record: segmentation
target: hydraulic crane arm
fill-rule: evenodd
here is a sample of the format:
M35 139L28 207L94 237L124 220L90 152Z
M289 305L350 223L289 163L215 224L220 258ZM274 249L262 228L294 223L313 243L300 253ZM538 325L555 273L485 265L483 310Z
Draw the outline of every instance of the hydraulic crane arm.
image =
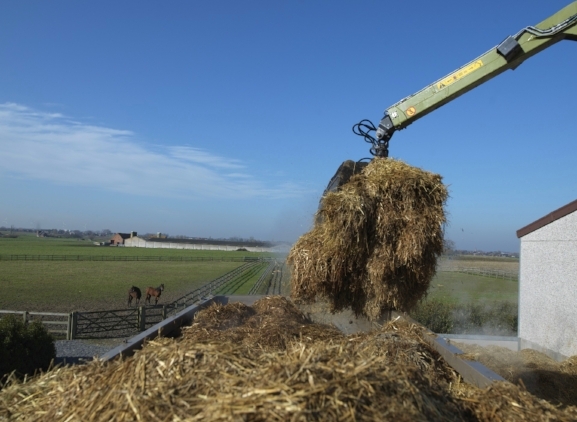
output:
M412 95L403 99L385 110L385 115L381 121L376 133L377 142L381 147L376 149L377 156L387 156L388 142L395 131L405 128L413 122L507 70L514 69L529 58L563 39L577 41L577 1L575 1L534 27L524 28L515 35L507 38L499 45L462 67Z

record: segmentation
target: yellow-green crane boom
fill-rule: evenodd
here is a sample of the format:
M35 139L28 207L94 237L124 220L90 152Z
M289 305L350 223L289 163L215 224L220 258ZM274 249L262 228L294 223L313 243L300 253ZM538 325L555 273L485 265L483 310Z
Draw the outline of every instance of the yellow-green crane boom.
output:
M388 156L388 142L395 131L403 129L415 121L478 86L509 69L514 69L529 58L556 43L565 39L577 41L577 0L535 26L526 27L514 35L506 38L502 43L448 75L429 85L416 93L401 100L385 110L385 114L376 130L376 139L374 147L371 151L374 155L384 157Z

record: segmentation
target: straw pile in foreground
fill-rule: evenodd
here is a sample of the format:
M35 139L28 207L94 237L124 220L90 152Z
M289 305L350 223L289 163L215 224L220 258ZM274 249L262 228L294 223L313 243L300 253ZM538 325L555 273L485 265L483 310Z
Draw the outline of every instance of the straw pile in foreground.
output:
M576 408L559 409L508 383L497 384L486 390L457 388L458 380L452 370L421 340L419 327L399 322L386 325L373 333L344 336L336 331L310 323L286 298L273 297L263 299L250 308L240 304L216 305L200 313L192 327L184 329L181 338L161 338L150 342L132 357L106 364L96 361L83 366L59 368L27 383L8 386L0 394L0 419L31 421L132 421L136 420L175 421L221 420L226 421L384 420L415 421L437 420L462 421L574 420L577 416ZM325 329L328 334L316 339Z
M437 258L443 252L443 226L446 221L444 209L448 194L440 176L411 166L395 159L375 159L336 192L327 193L323 199L313 229L298 240L289 254L288 261L292 266L291 296L309 303L321 297L329 300L335 312L349 307L358 315L363 315L375 321L387 308L407 311L414 307L426 292L435 271Z

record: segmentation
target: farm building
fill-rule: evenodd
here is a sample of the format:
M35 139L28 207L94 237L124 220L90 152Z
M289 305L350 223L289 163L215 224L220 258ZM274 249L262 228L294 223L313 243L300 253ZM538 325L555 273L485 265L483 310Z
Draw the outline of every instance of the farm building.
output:
M157 238L146 239L136 236L124 240L124 247L162 248L175 249L206 250L234 251L243 250L249 252L283 252L287 250L287 245L277 245L271 242L253 241L238 241L207 239L191 239Z
M116 233L110 240L110 245L114 246L119 245L124 245L127 239L130 239L137 236L137 232L131 232L129 233Z
M577 200L554 211L517 231L517 237L521 239L520 252L519 302L519 321L518 334L521 349L530 348L543 352L558 361L577 354Z

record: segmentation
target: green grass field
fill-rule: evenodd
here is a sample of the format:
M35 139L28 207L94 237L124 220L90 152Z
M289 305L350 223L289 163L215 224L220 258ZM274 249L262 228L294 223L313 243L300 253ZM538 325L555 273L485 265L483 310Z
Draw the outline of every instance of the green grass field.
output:
M511 302L516 304L518 300L518 281L513 281L481 276L472 275L455 272L438 272L432 281L428 293L428 297L458 304L499 302L506 301Z
M121 308L126 306L127 291L133 284L143 290L149 286L155 287L163 283L165 288L160 301L167 303L193 290L244 263L223 261L199 262L103 262L3 261L0 265L0 284L4 288L0 300L0 309L17 310L67 312L73 311Z
M499 270L509 272L514 272L518 273L519 269L519 258L500 257L465 255L457 255L455 256L444 256L439 259L438 264L441 269L471 268L475 268L495 270Z
M435 276L430 285L427 296L411 312L411 316L435 332L440 333L452 333L514 336L517 332L518 298L518 282L514 281L460 273L453 271L441 271Z
M126 305L127 291L133 284L143 289L164 283L166 288L160 301L167 303L239 266L243 262L209 261L156 261L150 262L120 261L0 261L0 284L4 289L0 299L0 309L66 312L74 310L91 310L120 308ZM43 255L122 256L203 257L220 258L252 256L270 256L274 254L230 251L213 251L131 248L95 246L88 240L57 238L39 238L27 233L15 238L0 238L0 255ZM480 303L503 301L518 303L518 282L446 271L439 271L431 284L428 297L457 304ZM452 266L492 268L498 269L518 267L518 260L505 258L477 257L457 257L450 260ZM245 294L260 275L260 270L227 294ZM283 291L290 291L289 282Z
M215 292L215 294L228 295L246 295L250 290L266 269L268 266L267 262L261 264L257 267L246 273L236 282L231 285L224 286L224 288L220 290Z
M0 286L4 287L0 300L0 309L24 311L64 312L122 308L126 306L128 289L134 284L144 292L145 287L165 284L165 289L159 303L168 303L243 264L245 262L209 261L100 261L6 261L0 261ZM207 251L111 247L93 246L90 242L73 239L39 238L28 234L17 238L0 238L0 255L81 255L104 256L197 256L217 258L267 256L272 254L229 251ZM250 282L257 279L260 273L247 280L247 284L239 285L237 294L248 291Z

